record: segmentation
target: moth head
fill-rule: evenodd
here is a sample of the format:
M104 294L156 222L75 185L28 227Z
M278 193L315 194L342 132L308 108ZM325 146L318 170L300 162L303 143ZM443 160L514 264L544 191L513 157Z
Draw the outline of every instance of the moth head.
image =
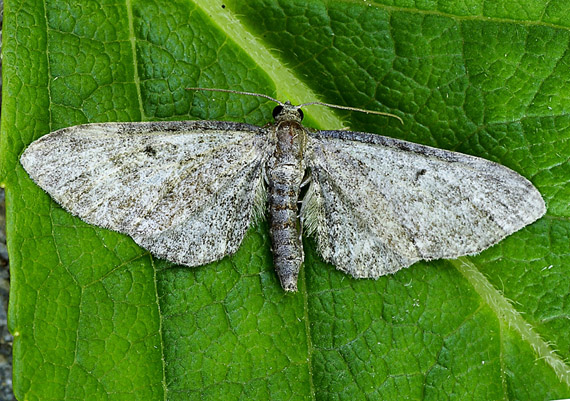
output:
M304 117L303 113L299 106L294 106L288 101L276 106L273 110L273 116L276 122L287 121L294 121L301 122Z

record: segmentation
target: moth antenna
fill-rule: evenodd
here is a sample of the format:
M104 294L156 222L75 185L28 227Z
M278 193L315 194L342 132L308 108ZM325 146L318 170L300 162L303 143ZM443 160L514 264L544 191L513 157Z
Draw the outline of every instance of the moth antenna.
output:
M280 101L269 96L264 94L249 92L232 90L228 89L210 88L200 88L192 87L190 88L185 88L186 90L203 91L223 92L230 93L245 95L261 97L268 99L284 107L284 103L280 102Z
M389 113L369 110L352 107L348 106L344 106L326 103L318 101L313 101L315 102L310 102L301 104L295 107L299 109L305 106L314 105L320 105L333 108L362 112L368 114L372 114L386 116L395 118L399 120L404 125L402 118L396 115ZM185 90L204 91L221 92L238 94L251 96L255 96L265 98L270 100L282 106L286 104L267 95L258 93L242 91L238 91L229 89L213 88L204 88L190 87Z
M348 106L344 106L326 103L318 101L313 101L315 102L310 102L302 104L296 107L302 107L312 105L320 105L328 107L347 110L354 111L362 112L368 114L372 114L386 116L395 118L399 120L401 124L404 124L402 118L396 115L389 113L369 110L352 107Z

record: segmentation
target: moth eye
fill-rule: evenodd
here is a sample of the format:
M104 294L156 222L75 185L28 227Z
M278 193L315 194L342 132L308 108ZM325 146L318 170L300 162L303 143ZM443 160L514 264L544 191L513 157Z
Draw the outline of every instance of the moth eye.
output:
M297 109L298 112L300 116L300 120L302 121L304 117L304 114L302 110L301 109Z
M283 108L283 106L279 105L274 108L272 113L274 118L278 118L276 117L282 112Z

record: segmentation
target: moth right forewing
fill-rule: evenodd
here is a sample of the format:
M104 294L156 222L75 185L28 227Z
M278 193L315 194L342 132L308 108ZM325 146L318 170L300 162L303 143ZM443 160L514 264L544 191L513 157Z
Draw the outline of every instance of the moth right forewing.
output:
M270 152L270 144L264 129L246 124L205 121L189 122L128 123L89 124L57 131L32 144L21 157L22 163L34 181L67 210L89 223L128 234L153 252L153 246L145 238L156 238L166 231L182 226L190 217L200 221L200 215L209 208L228 207L223 217L228 221L221 228L241 233L243 224L248 225L253 211L255 187L259 180L262 165ZM235 249L242 239L231 235L220 236L221 248ZM167 235L166 241L176 239ZM194 264L202 264L200 260L196 260Z

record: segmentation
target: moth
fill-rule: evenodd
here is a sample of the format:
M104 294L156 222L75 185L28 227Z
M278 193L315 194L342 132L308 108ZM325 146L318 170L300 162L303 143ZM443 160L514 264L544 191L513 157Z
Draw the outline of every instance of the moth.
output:
M303 262L302 234L314 236L321 258L356 278L375 278L395 272L420 260L451 258L478 253L541 217L546 209L540 193L527 179L508 168L484 159L373 134L340 130L321 131L304 128L302 107L312 103L297 106L262 95L236 91L229 92L266 97L277 103L273 113L275 123L262 127L241 123L218 121L118 122L80 125L57 130L33 142L21 156L21 163L32 179L66 210L88 223L127 234L138 244L156 256L181 265L197 266L218 260L237 251L249 227L268 212L275 270L285 291L296 291L299 270ZM298 207L302 188L304 194Z

